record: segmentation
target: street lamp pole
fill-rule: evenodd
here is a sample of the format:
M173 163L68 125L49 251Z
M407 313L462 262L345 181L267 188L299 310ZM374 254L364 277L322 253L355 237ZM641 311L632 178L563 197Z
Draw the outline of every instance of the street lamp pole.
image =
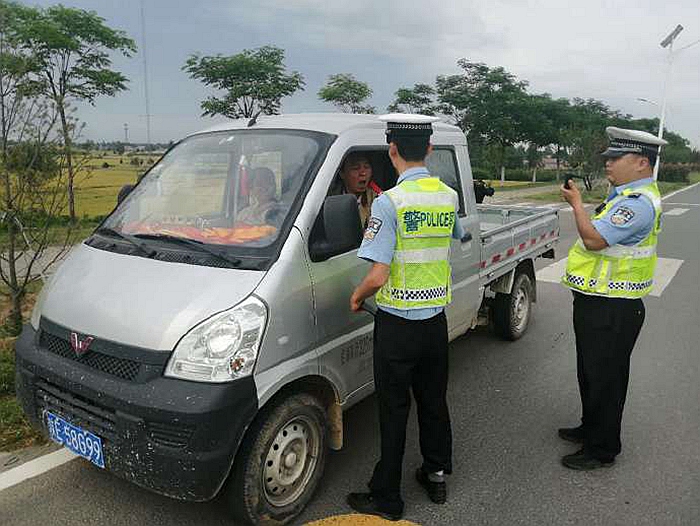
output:
M679 24L669 35L660 42L660 46L664 48L668 47L669 51L668 56L668 63L667 72L664 84L664 93L661 111L658 135L659 140L663 138L663 133L664 129L667 103L669 88L671 81L673 58L673 43L674 41L683 29L683 26ZM658 175L660 160L661 147L659 147L659 155L657 155L653 172L654 181L658 179Z

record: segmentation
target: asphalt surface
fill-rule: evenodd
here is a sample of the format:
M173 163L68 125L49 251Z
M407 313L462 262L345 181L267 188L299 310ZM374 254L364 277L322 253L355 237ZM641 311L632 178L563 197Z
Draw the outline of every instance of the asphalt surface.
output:
M556 427L578 425L580 405L576 381L570 293L558 284L538 282L538 299L527 335L517 342L502 342L486 329L476 330L451 343L451 373L449 391L454 437L454 473L448 480L448 503L442 507L430 503L413 478L414 469L420 462L415 414L410 418L405 460L404 489L406 519L424 525L489 525L700 525L700 347L700 185L664 200L665 211L685 207L683 214L666 216L659 246L660 257L684 260L682 266L661 296L646 298L647 318L632 356L632 374L623 423L623 451L613 468L591 472L575 472L560 466L559 459L577 448L557 438ZM220 502L197 504L177 502L145 491L77 459L44 474L0 492L0 525L79 525L96 524L207 525L230 524ZM344 503L347 492L363 490L377 456L378 438L375 397L370 397L345 413L345 449L330 454L322 484L297 524L351 512ZM564 257L575 236L571 212L560 212L562 235L556 259ZM540 260L538 269L553 263L549 260Z

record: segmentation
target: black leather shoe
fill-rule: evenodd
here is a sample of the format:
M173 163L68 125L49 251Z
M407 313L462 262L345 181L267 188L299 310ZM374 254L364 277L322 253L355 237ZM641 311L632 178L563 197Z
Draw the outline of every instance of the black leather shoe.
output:
M575 443L584 443L584 431L582 426L571 428L559 428L558 433L559 437L567 441Z
M564 466L571 469L588 471L601 468L605 468L613 466L615 462L614 458L609 460L602 460L591 456L582 449L575 453L562 457L561 462Z
M416 472L416 478L419 483L426 491L431 501L437 504L444 504L446 501L446 484L444 481L440 482L431 481L422 468L418 468Z
M370 493L350 493L346 499L349 506L358 513L378 516L390 521L397 521L401 519L404 513L393 513L380 509Z

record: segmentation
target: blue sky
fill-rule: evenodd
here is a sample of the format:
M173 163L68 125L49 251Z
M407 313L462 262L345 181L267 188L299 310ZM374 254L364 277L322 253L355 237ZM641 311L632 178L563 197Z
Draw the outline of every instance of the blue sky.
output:
M145 20L152 141L168 142L223 120L201 117L200 103L210 92L180 69L191 53L231 55L244 49L272 44L286 49L286 66L305 75L306 90L283 100L283 112L333 111L333 107L318 100L317 92L332 73L351 73L372 87L374 94L370 103L383 112L398 88L421 82L432 83L437 75L457 73L456 60L462 58L502 67L529 82L532 93L548 92L555 97L593 97L636 117L658 117L661 108L636 99L643 98L662 104L668 54L658 44L679 22L686 27L675 43L677 49L700 39L700 1L678 0L664 5L648 0L591 0L569 4L561 0L475 0L469 3L359 0L351 2L328 0L202 0L184 3L162 0L143 0ZM146 141L143 49L140 0L66 0L64 5L97 11L111 27L124 30L139 44L139 54L130 59L115 56L113 64L130 79L130 90L115 97L98 99L95 106L79 105L78 116L87 123L83 137L95 140L124 140L124 123L128 124L130 141ZM677 54L668 98L667 127L684 135L700 148L700 43ZM23 2L32 5L52 5L51 1Z

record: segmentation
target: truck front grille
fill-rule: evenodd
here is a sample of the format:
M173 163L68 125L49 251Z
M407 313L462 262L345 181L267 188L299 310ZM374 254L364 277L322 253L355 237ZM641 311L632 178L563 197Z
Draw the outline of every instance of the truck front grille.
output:
M36 380L36 401L39 418L43 418L44 411L48 411L62 417L70 422L103 438L114 441L117 435L115 411L101 406L82 397L66 391L44 380Z
M113 376L129 381L135 381L139 374L141 365L137 362L100 353L96 351L89 351L81 356L77 356L73 350L69 341L65 339L42 330L40 334L39 343L40 347L52 353Z

